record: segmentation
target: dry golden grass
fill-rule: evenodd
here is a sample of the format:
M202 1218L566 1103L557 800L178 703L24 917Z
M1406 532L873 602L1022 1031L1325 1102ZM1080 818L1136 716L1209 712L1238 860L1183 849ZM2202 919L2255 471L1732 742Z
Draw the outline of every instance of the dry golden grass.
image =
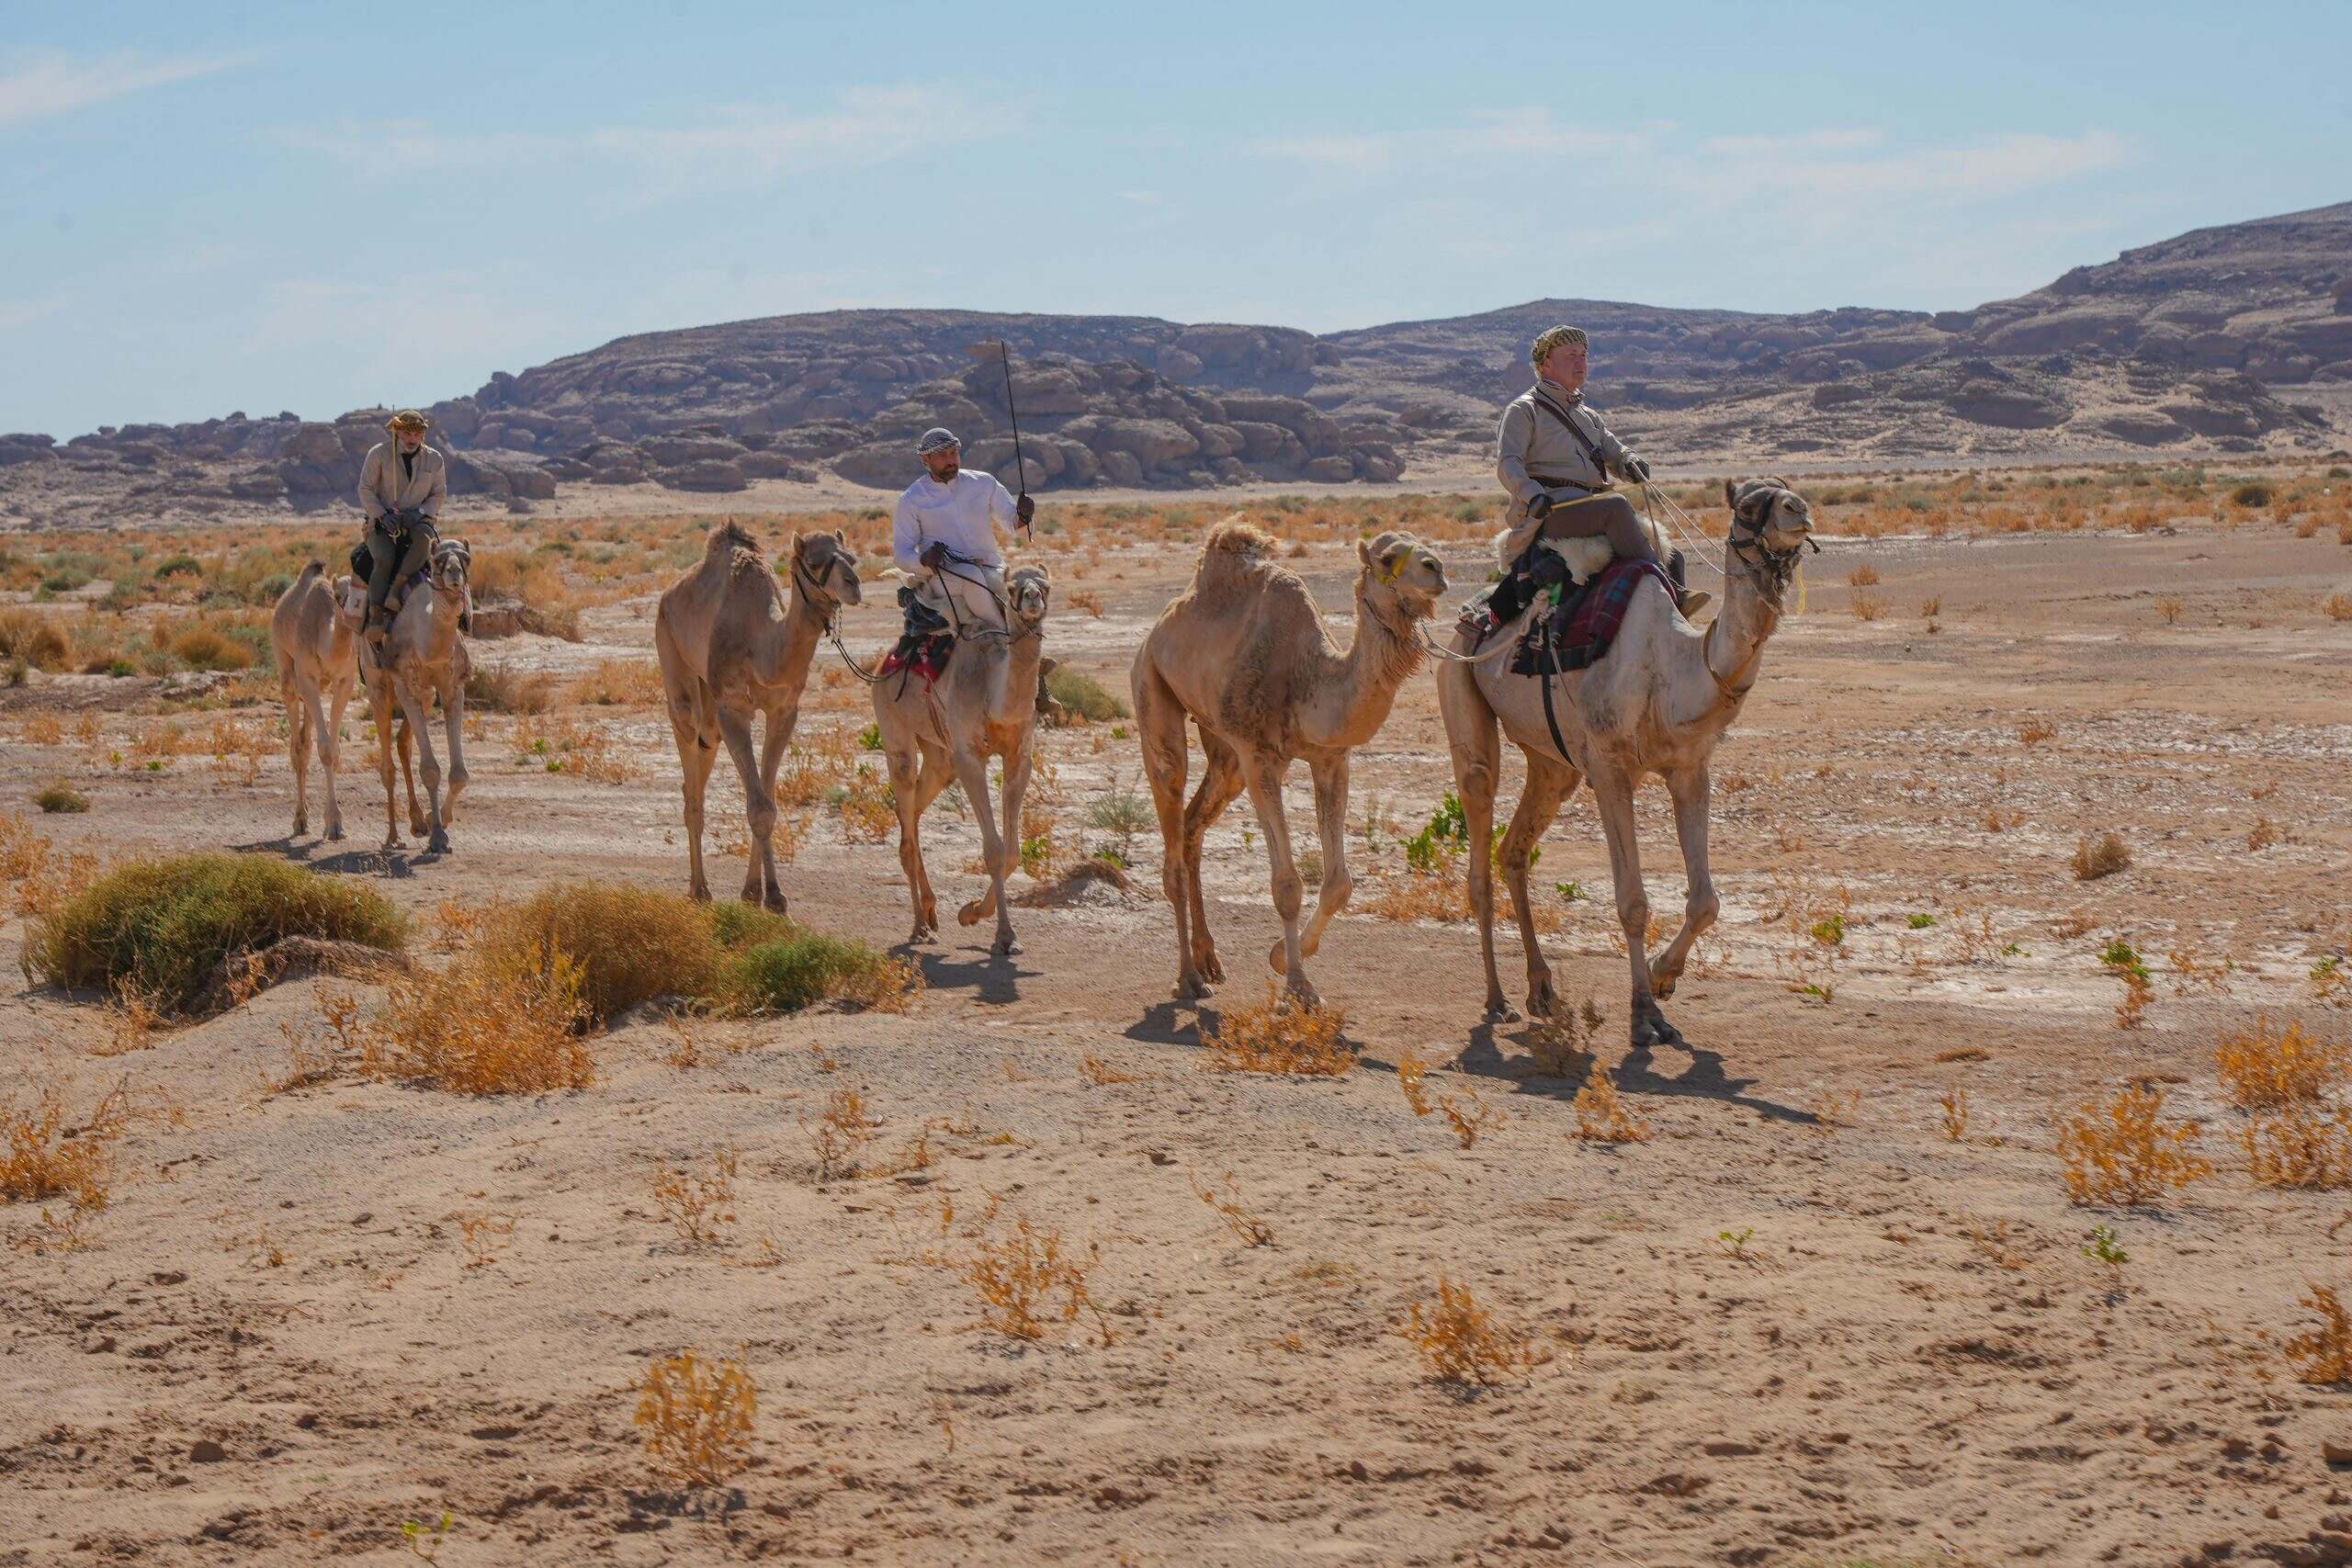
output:
M1532 1336L1499 1325L1465 1286L1456 1285L1440 1274L1436 1303L1410 1303L1407 1320L1396 1331L1418 1352L1430 1377L1442 1381L1485 1387L1525 1377L1553 1359L1550 1349L1535 1343Z
M1414 1049L1408 1046L1399 1055L1396 1068L1400 1089L1409 1107L1417 1117L1425 1117L1436 1111L1436 1103L1426 1087L1427 1067Z
M1550 1077L1567 1077L1586 1066L1589 1060L1591 1043L1603 1020L1599 1010L1589 997L1578 1009L1572 1009L1563 1000L1551 1013L1530 1019L1526 1040L1537 1067Z
M95 1054L105 1057L146 1049L153 1042L154 1032L165 1017L153 995L131 980L118 986L102 1007L107 1036Z
M1886 607L1884 600L1875 596L1857 592L1851 595L1849 607L1854 617L1865 622L1874 622L1883 615Z
M1465 1085L1461 1090L1442 1093L1437 1097L1436 1108L1447 1120L1463 1149L1472 1148L1482 1132L1492 1126L1498 1126L1509 1118L1501 1110L1487 1103L1476 1089Z
M2266 1013L2252 1027L2223 1032L2216 1046L2216 1070L2233 1104L2249 1111L2279 1109L2319 1100L2334 1089L2352 1085L2352 1051L2343 1043L2316 1040L2295 1020L2276 1026Z
M635 758L605 728L566 713L548 716L526 715L516 720L513 745L518 761L525 762L539 761L548 772L564 773L599 783L617 784L630 783L642 773Z
M2323 605L2324 612L2332 620L2339 623L2352 621L2352 594L2337 592L2330 594Z
M380 1014L364 1028L361 1068L374 1076L422 1082L456 1093L481 1095L542 1092L584 1087L594 1079L594 1062L581 1033L590 1018L581 966L558 947L517 942L466 955L440 974L415 973L394 977Z
M2154 608L2158 616L2166 626L2177 625L2184 609L2183 602L2177 597L2165 595L2157 597L2154 602Z
M1229 1171L1225 1174L1223 1192L1204 1184L1197 1176L1188 1172L1188 1179L1196 1196L1211 1208L1245 1246L1253 1247L1270 1245L1273 1238L1273 1231L1261 1218L1244 1206L1240 1200L1235 1177Z
M831 1179L836 1171L853 1168L858 1156L871 1140L879 1122L870 1116L862 1091L851 1087L831 1092L825 1110L813 1124L804 1119L802 1124L808 1136L820 1180Z
M1091 1052L1081 1055L1080 1071L1082 1077L1089 1083L1098 1087L1106 1087L1147 1080L1146 1076L1125 1072Z
M2030 746L2036 745L2054 738L2057 732L2055 726L2044 719L2037 717L2020 721L2017 727L2016 733L2020 743Z
M885 843L897 829L898 818L891 786L880 768L871 763L857 764L844 784L836 807L845 837L852 842Z
M1943 1135L1948 1142L1959 1143L1965 1140L1970 1120L1970 1109L1968 1096L1964 1088L1955 1085L1949 1088L1939 1099Z
M452 1217L459 1231L459 1245L464 1257L463 1269L472 1270L489 1267L510 1243L516 1223L514 1217L485 1214L461 1214Z
M1466 885L1453 855L1442 856L1431 870L1393 874L1376 866L1370 870L1370 888L1356 901L1361 912L1376 919L1404 923L1421 921L1446 922L1462 920L1469 916ZM1551 912L1548 905L1537 903L1539 930L1544 913Z
M2108 831L2096 835L2086 835L2080 838L2069 863L2074 875L2079 882L2095 880L2127 870L2133 861L2129 849L2118 834Z
M1856 1122L1861 1097L1860 1089L1834 1090L1824 1089L1815 1092L1805 1108L1815 1119L1815 1130L1835 1130L1851 1127Z
M2266 816L2259 816L2247 836L2246 846L2249 852L2258 853L2283 841L2283 834L2278 825Z
M19 739L28 745L55 746L63 743L65 732L62 720L53 713L43 711L27 715L19 728Z
M2352 1382L2352 1316L2333 1288L2313 1283L2299 1302L2317 1314L2321 1321L2315 1328L2287 1342L2281 1348L2296 1367L2299 1382L2315 1386L2340 1386Z
M667 703L658 664L645 660L605 660L572 682L565 695L570 702L593 705L633 707L656 706Z
M1876 585L1881 581L1880 576L1872 567L1866 563L1858 566L1848 575L1846 581L1849 587L1858 589Z
M2252 1179L2262 1186L2320 1190L2337 1190L2352 1188L2352 1110L2305 1104L2278 1114L2256 1118L2242 1134Z
M738 1169L738 1151L731 1146L723 1146L713 1153L711 1175L701 1176L685 1168L673 1168L664 1163L657 1166L651 1188L652 1196L662 1215L688 1244L707 1245L719 1239L721 1226L736 1223L734 1179Z
M2071 1201L2076 1204L2150 1205L2170 1190L2180 1190L2214 1173L2211 1162L2186 1151L2201 1136L2199 1129L2192 1123L2163 1123L2164 1089L2145 1083L2130 1086L2109 1101L2086 1101L2059 1122L2056 1145Z
M1646 1142L1653 1136L1653 1129L1623 1101L1611 1075L1596 1064L1571 1103L1579 1123L1577 1136L1582 1140L1621 1144Z
M741 1470L748 1461L757 1408L755 1387L741 1359L707 1361L689 1349L653 1362L640 1383L635 1424L643 1434L649 1456L659 1472L691 1485L711 1485Z
M64 1199L69 1215L68 1227L107 1206L113 1168L112 1145L128 1128L130 1113L128 1088L120 1084L101 1095L87 1113L71 1123L62 1088L45 1085L22 1104L13 1092L0 1103L0 1201L14 1203Z
M1110 1343L1110 1329L1091 1302L1087 1278L1099 1260L1099 1247L1090 1244L1082 1258L1067 1247L1058 1230L1042 1230L1025 1216L1017 1218L1012 1235L977 1240L971 1251L953 1265L978 1295L985 1325L1014 1339L1042 1339L1051 1323L1074 1323L1081 1312L1092 1312L1104 1344Z
M1264 1004L1231 1007L1221 1015L1216 1032L1205 1040L1205 1067L1217 1071L1325 1076L1342 1076L1355 1066L1356 1051L1342 1037L1346 1015L1337 1008L1303 1005L1269 982Z

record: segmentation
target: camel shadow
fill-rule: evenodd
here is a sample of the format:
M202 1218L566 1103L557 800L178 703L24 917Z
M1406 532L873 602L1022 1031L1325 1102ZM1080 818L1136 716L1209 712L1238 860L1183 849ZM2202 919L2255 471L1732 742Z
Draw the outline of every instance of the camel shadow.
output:
M1206 1003L1182 1004L1170 999L1151 1005L1138 1020L1123 1032L1124 1037L1144 1043L1200 1046L1221 1028L1221 1013Z
M967 991L976 1000L991 1005L1002 1005L1019 1000L1018 980L1023 974L1034 976L1043 972L1034 968L1022 970L1020 955L1000 957L982 949L963 949L967 953L979 953L978 957L959 958L903 942L889 950L894 956L913 960L922 972L927 989L936 992L951 989Z
M289 837L232 845L232 849L238 853L271 853L320 873L334 874L368 875L401 879L413 876L415 865L437 863L441 856L426 852L350 849L321 856L315 852L325 846L325 840L297 840Z
M1626 1093L1711 1100L1746 1109L1772 1121L1811 1126L1818 1120L1813 1113L1747 1093L1758 1080L1729 1077L1720 1054L1686 1042L1683 1045L1662 1048L1680 1051L1691 1059L1689 1069L1670 1077L1655 1070L1655 1047L1642 1046L1630 1049L1614 1073L1617 1087ZM1572 1075L1550 1075L1502 1055L1498 1045L1506 1038L1532 1054L1532 1025L1518 1026L1516 1034L1501 1034L1493 1021L1476 1025L1454 1065L1464 1073L1516 1080L1520 1093L1560 1100L1572 1100L1589 1082L1597 1058L1589 1051L1581 1054L1581 1066Z

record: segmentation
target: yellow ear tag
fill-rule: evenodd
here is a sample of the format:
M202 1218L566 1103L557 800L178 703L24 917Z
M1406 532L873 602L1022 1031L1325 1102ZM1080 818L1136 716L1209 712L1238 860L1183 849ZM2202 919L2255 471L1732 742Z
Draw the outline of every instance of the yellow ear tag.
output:
M1385 585L1393 585L1398 579L1409 558L1409 552L1399 552L1390 566L1380 573L1380 581Z

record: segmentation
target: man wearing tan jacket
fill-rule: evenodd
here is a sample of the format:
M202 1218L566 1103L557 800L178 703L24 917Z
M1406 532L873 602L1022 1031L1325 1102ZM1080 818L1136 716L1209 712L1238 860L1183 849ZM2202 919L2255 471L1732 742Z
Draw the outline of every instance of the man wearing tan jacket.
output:
M1537 382L1506 409L1498 434L1497 478L1512 498L1510 533L1501 548L1507 571L1538 538L1607 537L1619 558L1657 558L1631 502L1612 491L1612 479L1645 484L1651 472L1646 462L1628 449L1581 396L1588 370L1588 335L1578 328L1556 325L1536 337L1530 350ZM1706 593L1681 592L1680 607L1687 615L1709 601ZM1680 560L1660 561L1681 582Z
M371 558L366 626L369 639L379 642L399 605L386 606L394 586L405 583L427 566L435 535L435 526L447 495L447 464L441 453L423 444L428 422L416 411L401 411L387 423L389 441L373 446L365 460L356 495L368 525L368 546Z

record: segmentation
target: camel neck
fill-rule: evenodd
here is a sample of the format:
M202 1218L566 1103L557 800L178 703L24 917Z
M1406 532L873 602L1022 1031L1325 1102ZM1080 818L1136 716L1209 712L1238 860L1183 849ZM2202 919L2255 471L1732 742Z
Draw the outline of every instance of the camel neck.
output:
M1756 678L1763 647L1776 628L1780 615L1727 547L1726 560L1736 569L1726 576L1724 605L1701 643L1701 652L1720 698L1744 694Z
M1364 581L1360 579L1355 592L1355 637L1341 663L1343 702L1337 733L1324 742L1352 747L1367 742L1385 720L1398 689L1420 664L1423 656L1409 622L1399 627L1374 608Z

